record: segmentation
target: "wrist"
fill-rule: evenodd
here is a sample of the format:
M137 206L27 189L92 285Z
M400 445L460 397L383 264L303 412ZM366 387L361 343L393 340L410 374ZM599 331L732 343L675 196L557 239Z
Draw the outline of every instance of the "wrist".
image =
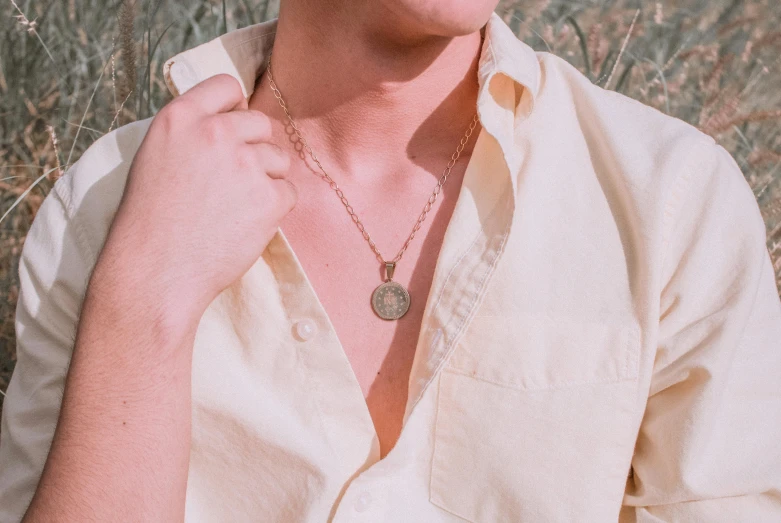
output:
M178 291L171 282L153 270L146 270L143 263L135 263L129 258L119 258L110 251L104 250L101 254L92 273L85 298L85 308L88 300L111 322L112 327L121 327L133 330L138 327L143 327L146 333L154 337L156 342L166 345L177 345L193 337L203 312L192 297L185 294L184 289Z

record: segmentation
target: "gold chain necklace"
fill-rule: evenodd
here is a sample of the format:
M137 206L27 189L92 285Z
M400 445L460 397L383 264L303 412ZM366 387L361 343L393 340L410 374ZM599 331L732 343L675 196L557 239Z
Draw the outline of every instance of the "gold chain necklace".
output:
M475 114L466 131L428 199L409 236L395 257L390 261L386 261L338 185L328 174L303 136L298 126L292 117L282 96L273 79L271 68L271 55L269 54L267 73L270 87L284 112L301 144L321 171L318 175L334 190L364 238L368 243L377 258L386 270L386 280L375 289L371 297L372 308L379 317L386 320L395 320L401 318L408 311L410 304L410 294L404 286L392 280L396 264L401 258L423 223L436 200L453 167L459 158L462 151L469 139L478 121L478 115Z

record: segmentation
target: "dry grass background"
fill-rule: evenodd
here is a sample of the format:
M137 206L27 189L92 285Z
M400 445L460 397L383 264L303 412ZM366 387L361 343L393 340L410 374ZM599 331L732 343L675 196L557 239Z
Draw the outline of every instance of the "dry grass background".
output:
M14 315L18 290L18 256L36 211L57 178L98 137L122 124L154 114L169 98L161 76L161 64L169 55L233 29L276 16L280 0L15 0L0 0L0 103L0 392L5 390L15 362ZM621 92L686 121L714 137L734 155L755 192L767 225L769 247L781 289L781 55L781 3L776 0L666 0L661 2L620 0L502 0L497 10L518 35L535 48L562 55L601 86Z

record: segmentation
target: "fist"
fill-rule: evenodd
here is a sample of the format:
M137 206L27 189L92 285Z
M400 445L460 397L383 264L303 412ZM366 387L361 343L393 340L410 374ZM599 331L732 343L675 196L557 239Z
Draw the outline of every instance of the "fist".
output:
M182 307L197 318L220 292L245 273L258 258L269 242L283 217L293 208L297 198L295 187L284 177L291 163L288 155L272 142L270 119L263 113L249 109L238 81L229 75L217 75L202 82L164 107L155 117L132 162L124 192L101 256L110 260L113 270L132 277L121 281L137 282L155 293L150 299L159 299L173 307Z

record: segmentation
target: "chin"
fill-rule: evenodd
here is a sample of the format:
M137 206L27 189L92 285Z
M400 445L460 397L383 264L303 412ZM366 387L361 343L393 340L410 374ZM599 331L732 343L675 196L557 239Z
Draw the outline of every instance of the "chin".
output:
M400 19L426 34L451 37L463 36L477 31L487 22L498 3L498 0L386 0L386 7L396 14Z

